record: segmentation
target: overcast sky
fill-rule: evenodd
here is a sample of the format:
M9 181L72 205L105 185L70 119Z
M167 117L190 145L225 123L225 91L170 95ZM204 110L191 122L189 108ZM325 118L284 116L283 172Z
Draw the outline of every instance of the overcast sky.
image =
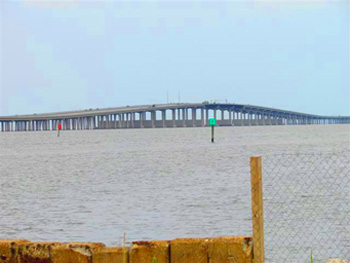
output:
M81 1L77 0L43 1L24 0L20 1L0 0L0 54L1 58L0 115L9 115L156 103L167 103L167 91L171 102L179 102L179 93L181 102L198 102L215 99L232 102L272 107L302 112L326 115L350 115L349 68L349 4L348 0L294 1L204 1Z

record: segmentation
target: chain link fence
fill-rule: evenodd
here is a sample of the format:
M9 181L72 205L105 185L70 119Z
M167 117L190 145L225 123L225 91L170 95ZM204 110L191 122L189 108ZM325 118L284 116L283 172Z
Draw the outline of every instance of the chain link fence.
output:
M260 161L261 168L258 161L251 159L252 189L253 237L261 252L254 251L258 257L265 252L265 262L273 263L332 262L350 262L350 151L333 154L272 155L262 157ZM264 222L261 226L258 222L261 206L259 199L258 179L259 169L262 174L262 190ZM264 238L259 237L264 234Z

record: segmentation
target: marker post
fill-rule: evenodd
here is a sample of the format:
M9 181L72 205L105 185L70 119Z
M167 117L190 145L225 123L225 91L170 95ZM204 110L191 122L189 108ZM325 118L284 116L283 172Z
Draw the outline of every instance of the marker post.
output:
M60 135L60 132L62 128L62 124L61 126L60 122L57 126L58 133L57 137L61 136Z
M210 118L209 120L209 124L211 127L211 142L214 143L214 128L216 124L216 119L214 118Z

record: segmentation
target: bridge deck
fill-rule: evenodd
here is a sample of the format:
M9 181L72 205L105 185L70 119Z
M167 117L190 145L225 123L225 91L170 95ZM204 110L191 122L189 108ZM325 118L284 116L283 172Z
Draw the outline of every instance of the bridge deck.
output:
M97 109L89 109L76 111L72 111L48 113L10 116L0 116L0 121L35 120L57 119L76 118L94 116L100 116L112 114L147 112L178 109L223 109L235 111L258 112L263 112L266 114L282 114L318 118L346 118L350 116L326 116L303 113L272 108L251 105L239 104L213 104L191 103L178 103L176 104L161 104L147 105L131 106Z
M100 129L135 128L186 127L201 127L209 125L208 121L210 116L218 119L217 124L220 126L242 126L265 125L290 125L313 124L327 124L350 123L350 116L323 116L296 112L252 105L238 104L219 104L197 103L180 103L178 104L158 104L99 109L91 109L78 111L60 112L39 114L8 116L0 117L0 131L33 131L56 130L58 125L62 126L64 130ZM222 112L218 116L217 112Z

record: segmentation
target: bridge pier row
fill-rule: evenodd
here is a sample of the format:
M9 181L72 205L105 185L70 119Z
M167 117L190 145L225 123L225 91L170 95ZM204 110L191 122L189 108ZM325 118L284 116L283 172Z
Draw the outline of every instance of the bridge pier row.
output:
M115 112L99 110L91 112L83 111L78 113L64 114L53 114L48 118L50 114L41 116L37 115L25 116L0 117L0 132L13 131L52 131L57 130L57 126L60 122L64 130L116 129L125 128L188 127L205 126L209 125L209 117L212 112L214 117L217 118L219 126L282 125L317 125L346 124L350 123L350 117L342 117L322 116L299 113L248 105L234 104L173 104L169 105L155 105L149 106L116 108ZM171 111L171 116L167 111Z

